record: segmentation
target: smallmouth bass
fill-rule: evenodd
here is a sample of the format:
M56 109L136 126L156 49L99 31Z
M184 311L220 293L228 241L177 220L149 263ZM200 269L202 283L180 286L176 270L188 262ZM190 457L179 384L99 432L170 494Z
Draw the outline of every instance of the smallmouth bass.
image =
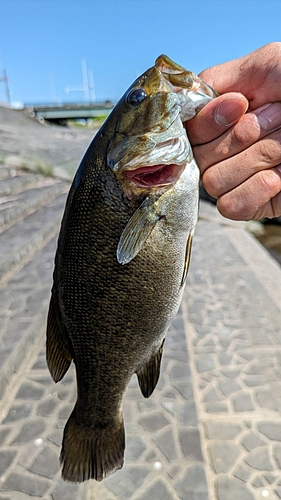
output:
M77 401L65 428L61 452L62 476L67 482L82 482L92 478L98 481L122 467L125 445L122 403L126 389L132 375L137 374L139 385L145 398L151 395L159 378L161 359L166 332L179 307L189 263L192 240L197 220L199 173L183 124L218 94L193 73L184 69L165 56L160 56L152 67L134 82L117 104L91 143L79 167L69 192L61 227L55 260L54 279L47 323L47 360L50 373L56 382L62 379L73 360L75 364L77 381Z

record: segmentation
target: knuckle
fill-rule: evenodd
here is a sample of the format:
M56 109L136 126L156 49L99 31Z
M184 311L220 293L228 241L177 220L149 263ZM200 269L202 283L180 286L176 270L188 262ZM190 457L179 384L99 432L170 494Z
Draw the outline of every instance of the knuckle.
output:
M276 189L280 187L280 181L274 170L269 169L271 170L265 170L261 171L257 174L256 174L258 178L258 182L262 189L266 196L267 193L268 200L269 199L276 194Z
M216 167L212 167L206 170L203 175L202 178L203 183L206 190L210 195L216 198L224 191L225 180L221 174L221 170L217 165Z
M220 213L225 217L234 220L241 220L247 218L245 214L245 210L243 202L241 203L240 198L236 195L230 192L220 197L217 202L217 207Z
M255 115L250 113L242 117L240 121L234 126L233 131L233 136L235 143L235 148L237 145L239 149L243 149L253 144L258 138L260 133L260 129Z
M257 143L258 149L259 159L259 163L260 163L266 167L269 167L274 166L280 162L281 155L281 151L280 144L276 141L268 139L263 139L265 140L262 140Z
M275 57L277 57L280 61L281 55L281 42L271 42L268 46L269 50L272 52L274 52Z

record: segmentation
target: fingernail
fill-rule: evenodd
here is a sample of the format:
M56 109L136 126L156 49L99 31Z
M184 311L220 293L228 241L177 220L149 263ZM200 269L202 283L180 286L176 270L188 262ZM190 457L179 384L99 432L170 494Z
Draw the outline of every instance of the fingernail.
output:
M281 126L281 102L276 102L274 103L270 103L263 106L257 110L252 113L256 114L259 124L261 128L267 131L272 131L277 128Z
M235 123L246 111L245 106L245 101L241 99L234 98L230 98L223 101L217 108L215 114L215 120L217 124L225 126L229 126Z

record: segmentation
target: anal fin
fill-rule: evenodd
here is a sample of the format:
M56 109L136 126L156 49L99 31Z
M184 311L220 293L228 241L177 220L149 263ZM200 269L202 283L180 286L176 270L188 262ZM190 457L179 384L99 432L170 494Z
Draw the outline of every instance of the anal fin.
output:
M54 381L57 382L62 379L71 364L72 358L65 340L63 332L63 327L58 307L56 307L54 295L52 295L50 302L47 323L46 355L48 367Z
M147 398L151 395L155 388L159 379L161 362L163 350L165 339L164 339L157 353L153 355L150 359L140 370L136 372L138 379L139 385L142 393L145 398Z

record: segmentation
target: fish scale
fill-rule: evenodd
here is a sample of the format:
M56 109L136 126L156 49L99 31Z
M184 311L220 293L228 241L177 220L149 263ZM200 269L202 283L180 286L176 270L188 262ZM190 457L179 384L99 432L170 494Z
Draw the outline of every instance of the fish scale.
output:
M122 404L125 392L132 375L136 372L143 397L149 397L157 384L166 332L179 307L189 263L192 239L197 221L199 172L180 116L192 116L217 94L195 75L174 63L165 56L160 56L155 65L134 82L118 103L90 145L81 163L69 192L59 238L55 262L54 278L47 325L47 360L50 371L55 381L62 380L73 359L76 368L77 388L77 401L65 428L61 452L62 476L68 482L82 482L92 478L99 481L123 466L125 438L122 410ZM148 182L138 182L140 174Z

